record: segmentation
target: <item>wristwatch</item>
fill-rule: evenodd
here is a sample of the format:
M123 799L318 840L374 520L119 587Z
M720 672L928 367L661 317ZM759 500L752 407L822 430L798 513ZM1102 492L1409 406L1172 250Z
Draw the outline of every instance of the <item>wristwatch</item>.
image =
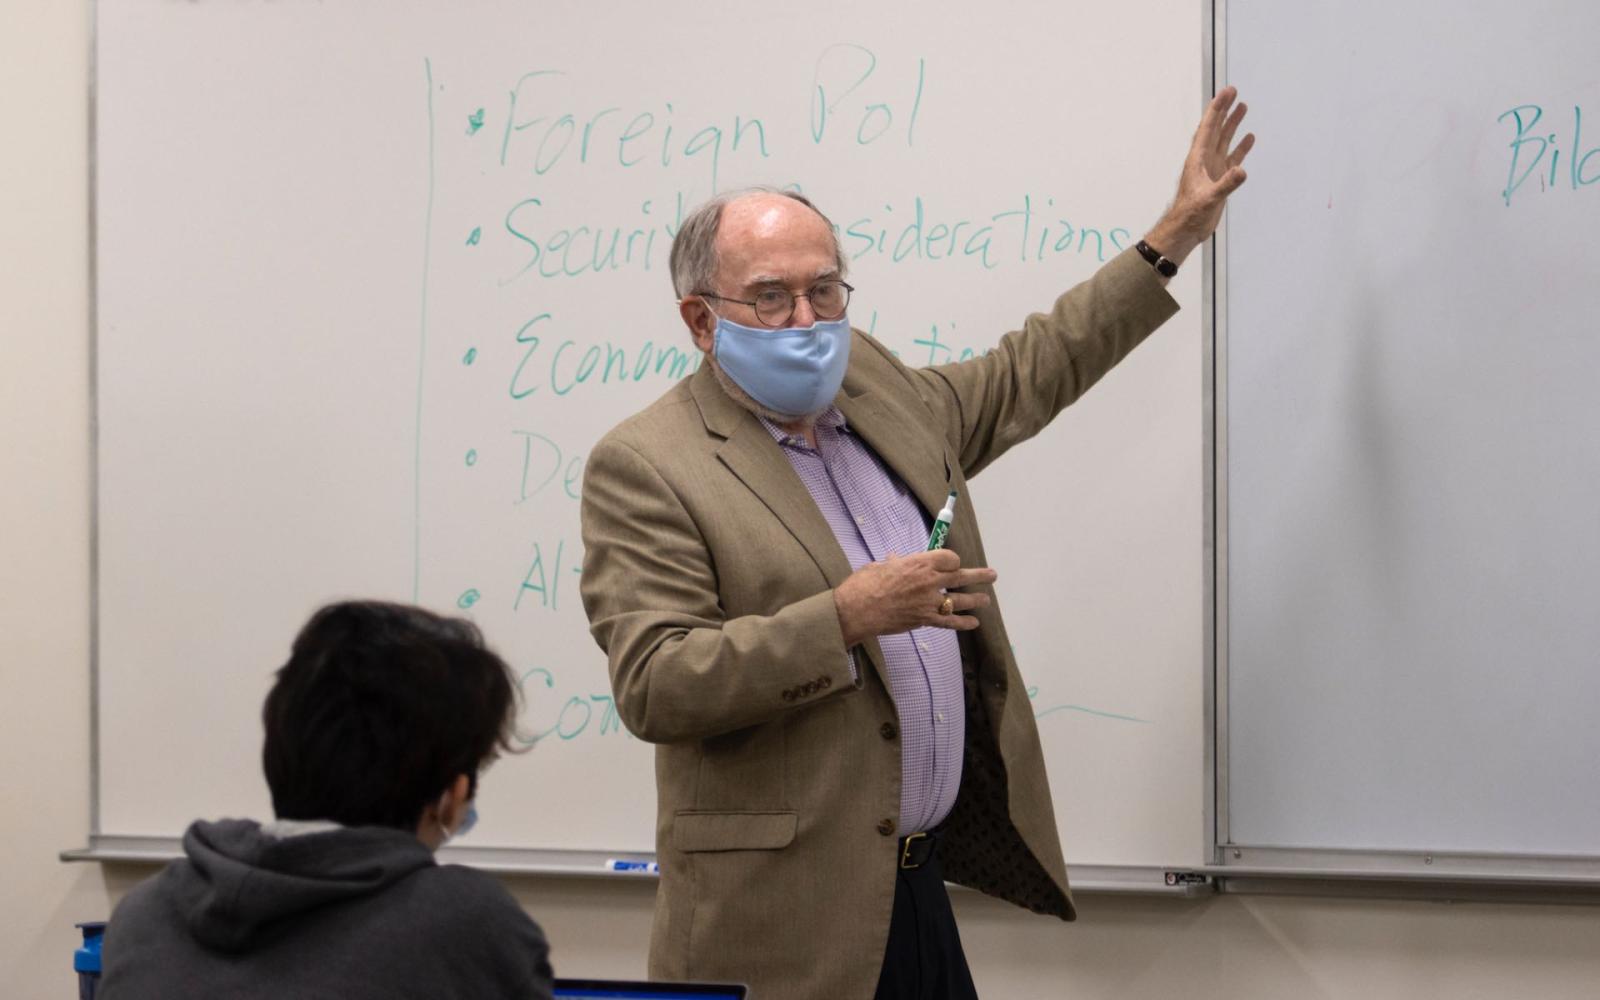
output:
M1144 240L1139 240L1135 247L1139 254L1161 275L1168 278L1175 276L1178 270L1178 265L1161 254L1153 248Z

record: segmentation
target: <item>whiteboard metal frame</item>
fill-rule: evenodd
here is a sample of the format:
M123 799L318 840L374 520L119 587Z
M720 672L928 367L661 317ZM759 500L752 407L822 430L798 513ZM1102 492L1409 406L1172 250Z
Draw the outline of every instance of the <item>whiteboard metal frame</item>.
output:
M1389 896L1427 898L1600 902L1600 858L1363 851L1233 844L1228 827L1227 544L1226 414L1227 219L1202 249L1202 284L1204 576L1204 855L1210 862L1197 870L1153 866L1069 865L1073 891L1086 894L1112 893L1197 898L1223 893ZM100 709L100 446L98 394L98 104L99 0L90 0L89 36L87 207L88 244L89 508L89 846L59 853L61 861L161 865L183 856L179 838L108 835L102 830ZM605 852L527 848L460 847L442 850L441 859L504 875L649 879L655 876L604 870ZM1202 103L1226 82L1226 0L1207 0L1203 26Z
M655 882L659 877L652 873L610 870L605 862L621 855L631 860L654 861L654 852L615 852L580 850L464 846L442 848L437 855L440 862L466 865L482 871L509 876L593 878ZM1196 869L1179 870L1140 866L1085 865L1068 867L1073 894L1106 894L1147 895L1194 899L1216 895L1217 879ZM96 836L87 848L60 853L60 860L161 866L184 857L181 839L168 837Z
M1472 880L1493 884L1513 884L1523 886L1554 885L1600 890L1600 858L1579 856L1485 853L1270 847L1230 844L1227 848L1228 863L1207 869L1227 873L1229 878L1262 877L1287 874L1295 878L1323 880L1400 880L1424 884Z
M87 151L88 301L89 457L89 825L87 846L59 852L60 861L162 865L184 857L180 837L107 834L103 828L101 802L102 787L100 705L100 545L101 517L98 344L99 340L98 209L98 72L100 0L89 0ZM610 856L604 852L542 848L496 848L460 847L441 850L439 859L498 874L561 877L656 878L650 875L605 870L603 863ZM1122 893L1192 898L1215 895L1219 881L1200 869L1185 867L1106 865L1069 865L1069 878L1074 894ZM1208 830L1210 805L1215 800L1208 789L1205 798ZM1205 58L1209 77L1209 28ZM1208 705L1212 702L1209 686L1203 695ZM654 860L654 853L629 855ZM1213 772L1207 757L1206 774Z
M1212 865L1220 862L1219 844L1226 840L1227 771L1226 766L1226 685L1219 668L1225 621L1221 616L1221 583L1226 551L1225 522L1216 512L1225 509L1225 499L1218 492L1226 487L1225 478L1219 475L1222 442L1216 429L1225 424L1217 374L1225 356L1225 346L1217 332L1225 329L1225 282L1219 280L1225 226L1221 225L1202 248L1202 325L1203 517L1204 633L1203 678L1204 719L1203 764L1205 791L1203 826L1204 855ZM1227 0L1208 0L1203 32L1202 106L1216 93L1225 63L1223 47L1227 38L1217 23Z
M88 336L89 420L89 578L88 582L89 638L89 825L92 838L101 834L100 650L101 646L100 609L100 462L98 342L99 338L98 223L98 103L99 0L89 3L87 145L87 222Z
M1600 860L1350 851L1241 848L1241 861L1232 865L1211 865L1198 870L1170 870L1133 866L1083 865L1069 869L1075 895L1111 894L1200 899L1220 894L1296 895L1467 901L1600 904ZM616 852L493 847L451 847L439 851L440 860L506 876L657 881L654 873L610 871L605 864ZM97 837L93 846L60 854L63 861L160 866L184 856L177 837ZM654 860L652 852L628 852L629 860ZM1570 865L1581 862L1588 874L1574 877Z
M1233 842L1229 821L1228 575L1227 382L1227 216L1209 242L1206 260L1203 341L1205 353L1205 473L1206 681L1211 697L1207 715L1212 795L1206 854L1212 861L1204 870L1218 877L1221 892L1236 893L1372 895L1416 899L1438 898L1600 903L1600 857L1263 845ZM1208 0L1206 75L1213 88L1227 84L1227 0Z

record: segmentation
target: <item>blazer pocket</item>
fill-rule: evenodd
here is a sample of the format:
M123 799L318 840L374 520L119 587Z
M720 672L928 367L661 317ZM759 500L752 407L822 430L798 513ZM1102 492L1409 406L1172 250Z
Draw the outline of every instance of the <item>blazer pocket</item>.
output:
M796 811L733 812L683 811L674 814L673 844L676 849L687 853L746 850L775 850L788 846L796 836L798 820Z

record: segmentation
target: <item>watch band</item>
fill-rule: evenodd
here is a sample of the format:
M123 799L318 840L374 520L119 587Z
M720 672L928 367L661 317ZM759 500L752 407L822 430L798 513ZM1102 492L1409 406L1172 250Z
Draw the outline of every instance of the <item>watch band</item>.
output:
M1159 274L1168 278L1175 276L1178 270L1178 265L1162 255L1143 240L1136 242L1136 249L1143 258L1154 267Z

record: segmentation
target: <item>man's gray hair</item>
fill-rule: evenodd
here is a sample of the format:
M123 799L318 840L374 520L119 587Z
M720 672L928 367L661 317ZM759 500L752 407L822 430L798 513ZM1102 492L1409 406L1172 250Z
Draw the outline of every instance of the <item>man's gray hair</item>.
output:
M829 226L840 278L845 275L847 263L839 243L837 231L829 219L805 196L794 191L766 186L755 186L718 194L693 210L681 225L671 247L669 264L675 293L679 299L711 288L716 276L718 261L715 244L724 207L735 201L754 194L771 194L789 198L802 204L817 214Z

